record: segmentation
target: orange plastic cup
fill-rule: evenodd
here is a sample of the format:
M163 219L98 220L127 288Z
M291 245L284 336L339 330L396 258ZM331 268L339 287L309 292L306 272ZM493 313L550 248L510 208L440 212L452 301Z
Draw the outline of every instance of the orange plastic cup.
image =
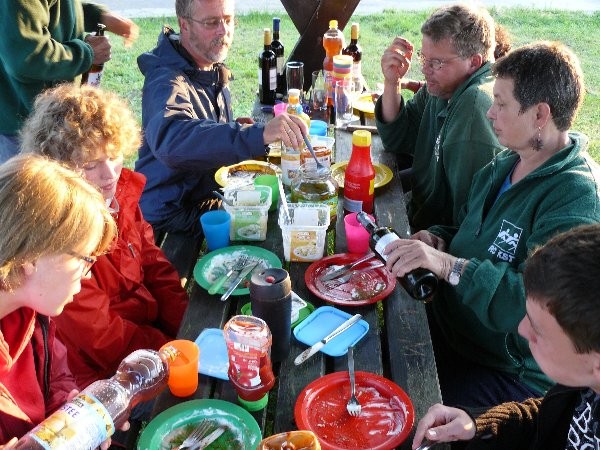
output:
M169 371L168 385L172 394L178 397L186 397L195 393L198 386L198 373L199 349L195 342L187 340L175 340L167 343L162 347L171 346L177 349L179 353L174 361L170 364Z

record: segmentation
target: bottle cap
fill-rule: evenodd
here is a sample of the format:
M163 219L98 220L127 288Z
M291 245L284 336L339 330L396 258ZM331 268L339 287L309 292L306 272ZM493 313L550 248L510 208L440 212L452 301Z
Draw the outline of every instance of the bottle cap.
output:
M338 21L335 19L331 19L329 22L329 27L332 28L337 28L338 26Z
M292 88L288 90L288 102L291 103L299 103L300 94L300 90L295 88Z
M371 144L371 134L369 131L365 130L357 130L353 132L352 139L352 143L353 145L362 146L370 146Z
M238 400L241 405L249 412L253 412L261 410L265 408L268 402L268 398L269 396L267 392L262 398L256 401L247 401L238 396Z

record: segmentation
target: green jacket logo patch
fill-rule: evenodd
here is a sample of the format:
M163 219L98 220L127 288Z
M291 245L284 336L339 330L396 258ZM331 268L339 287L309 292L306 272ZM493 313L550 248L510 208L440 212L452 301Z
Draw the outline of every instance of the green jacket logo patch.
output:
M511 262L515 259L516 252L523 229L505 220L503 220L497 236L492 245L488 248L488 252L503 261Z

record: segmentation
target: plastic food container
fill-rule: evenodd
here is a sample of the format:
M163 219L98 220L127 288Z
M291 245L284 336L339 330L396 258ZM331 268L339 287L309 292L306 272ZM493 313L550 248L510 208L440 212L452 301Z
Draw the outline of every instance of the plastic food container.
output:
M326 232L330 222L330 216L329 207L323 204L307 203L289 203L288 208L290 216L289 221L286 216L284 208L280 208L279 219L279 224L282 231L282 235L284 248L284 256L286 261L307 262L312 262L318 260L323 257L326 239Z
M225 209L231 216L230 231L230 241L263 241L266 239L268 215L268 211L272 200L272 192L270 186L261 186L249 185L242 187L225 188L224 195L226 199L231 201L234 205L229 205L225 202L223 202Z

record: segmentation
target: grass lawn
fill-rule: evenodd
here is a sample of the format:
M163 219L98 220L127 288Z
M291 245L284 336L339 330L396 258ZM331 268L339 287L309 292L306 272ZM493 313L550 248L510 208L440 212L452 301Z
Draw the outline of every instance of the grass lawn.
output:
M585 76L587 91L585 102L572 129L585 133L590 139L590 152L596 161L600 162L600 71L596 71L600 64L600 47L597 42L600 25L600 13L588 14L580 12L515 8L491 8L492 16L510 31L515 46L537 40L558 40L570 46L580 58ZM233 71L235 78L231 85L233 101L235 116L250 116L257 88L257 55L262 49L262 29L271 26L272 15L264 13L250 13L239 17L239 24L236 28L234 43L226 62ZM359 41L363 50L363 74L371 87L382 80L379 61L382 53L395 35L402 35L420 45L420 26L431 11L402 11L356 16L352 20L360 23L361 33ZM125 49L120 38L112 36L113 58L106 66L102 86L117 92L129 100L137 115L141 118L141 93L143 78L137 67L136 59L139 54L154 47L163 24L168 24L178 30L175 17L165 18L135 19L140 28L140 38L131 49ZM281 39L286 47L286 56L291 51L298 37L298 33L287 15L281 14ZM423 78L415 64L410 75L418 80ZM349 25L345 31L346 39L349 40Z

